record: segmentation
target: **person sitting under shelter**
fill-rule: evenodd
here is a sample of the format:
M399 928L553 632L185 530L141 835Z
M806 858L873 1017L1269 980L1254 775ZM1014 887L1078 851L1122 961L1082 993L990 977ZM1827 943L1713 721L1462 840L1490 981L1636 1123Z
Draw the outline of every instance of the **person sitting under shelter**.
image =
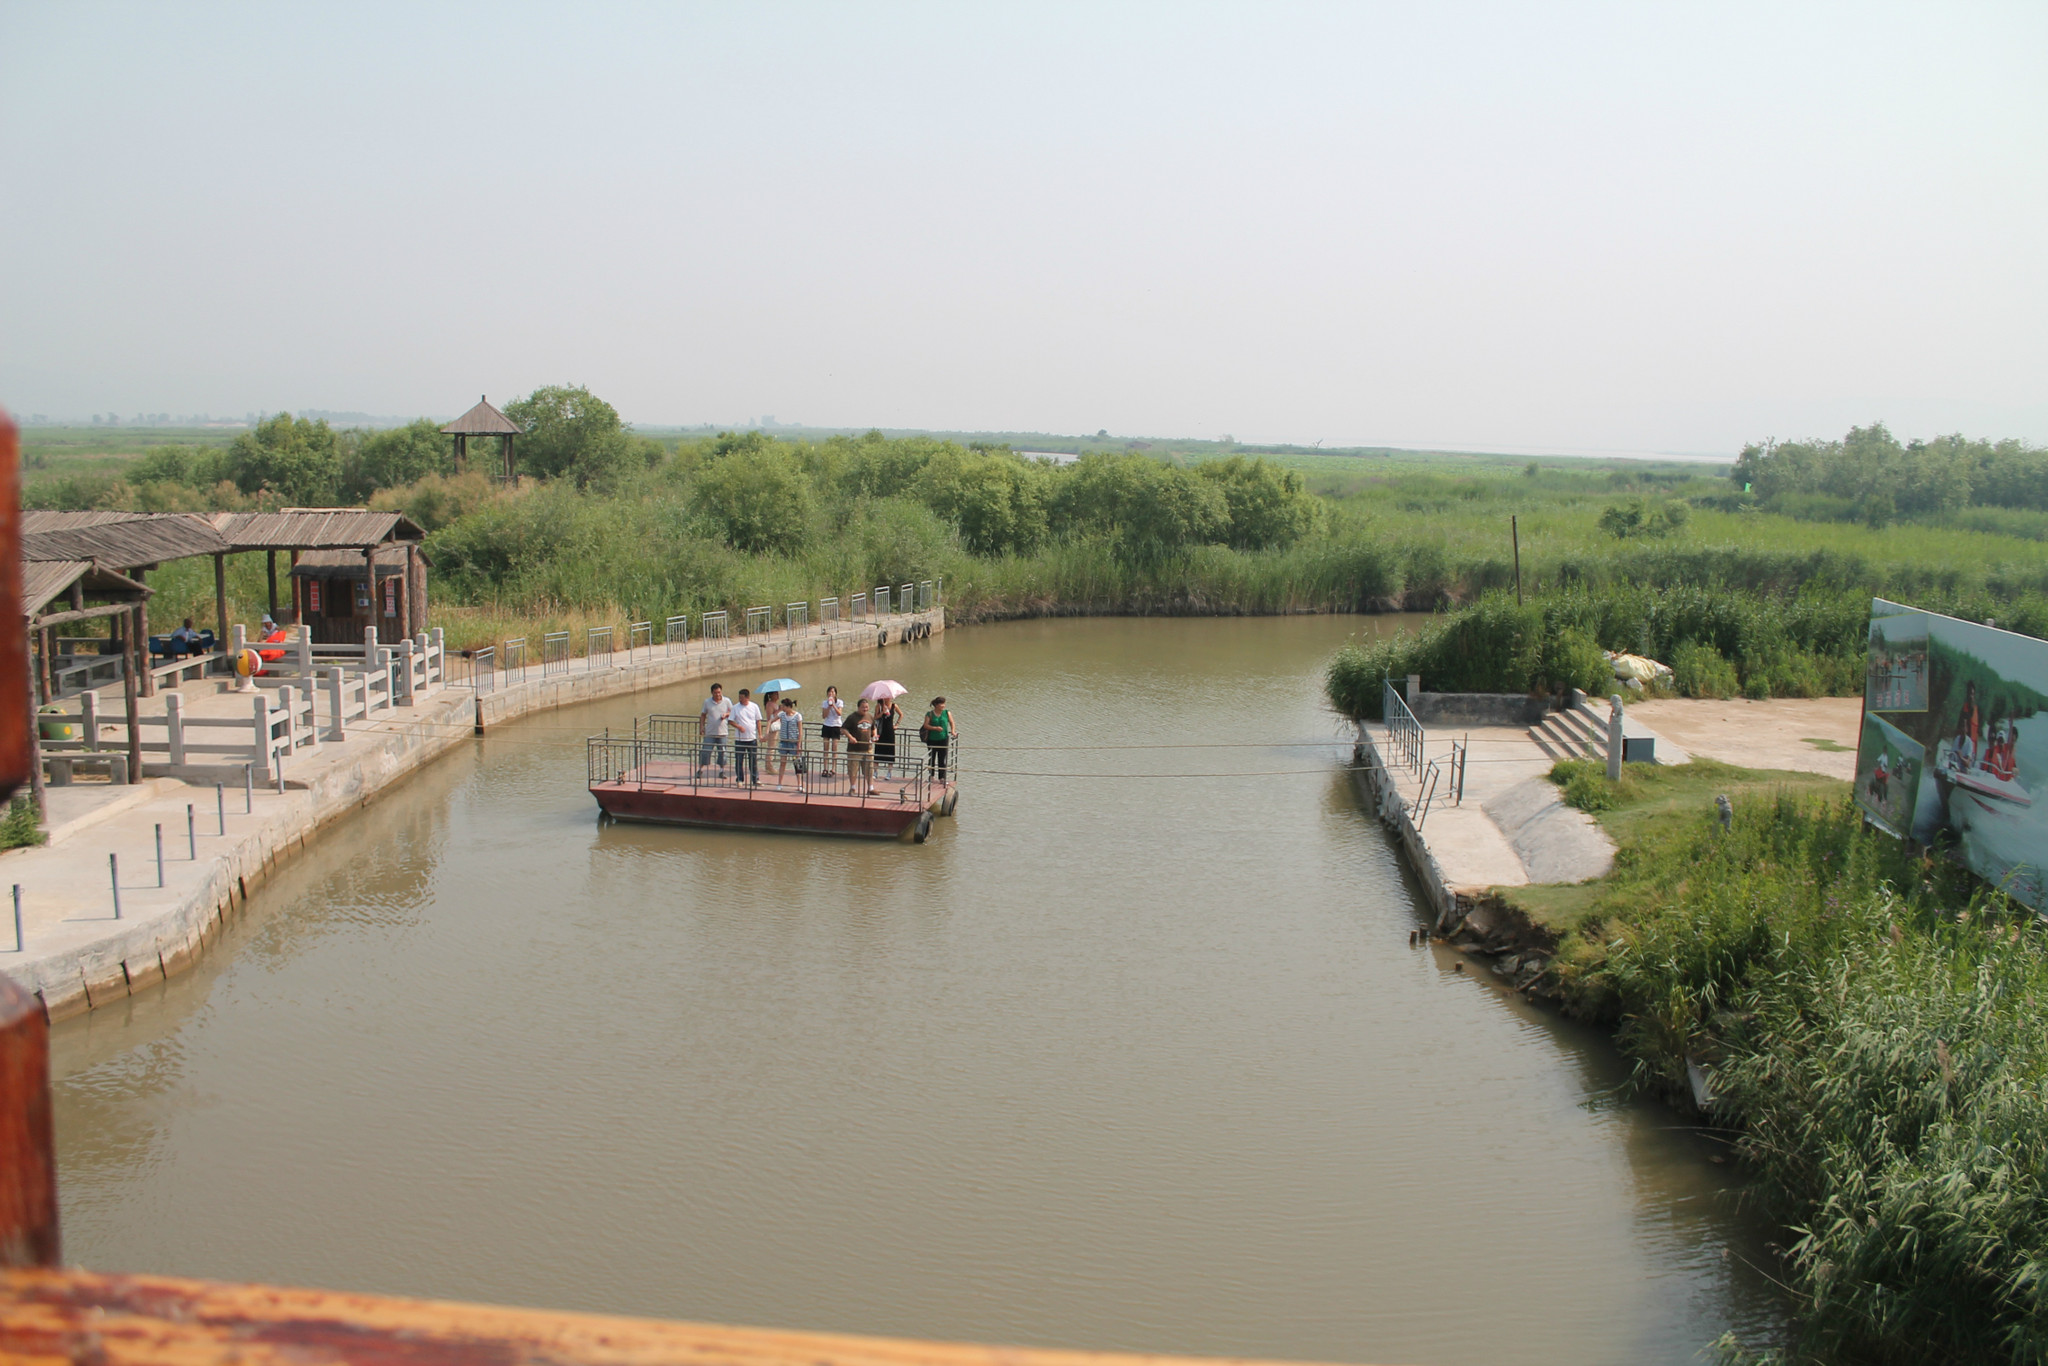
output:
M192 618L183 618L181 625L169 636L169 656L174 659L184 656L199 653L201 648L201 636L194 628Z
M258 655L265 663L274 663L282 661L286 655L285 645L288 640L288 631L266 613L261 620L263 634L259 642Z

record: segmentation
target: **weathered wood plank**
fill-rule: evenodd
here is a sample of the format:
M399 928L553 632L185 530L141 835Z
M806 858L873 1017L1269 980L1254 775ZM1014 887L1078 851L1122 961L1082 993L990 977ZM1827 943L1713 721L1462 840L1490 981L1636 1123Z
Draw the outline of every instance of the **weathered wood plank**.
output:
M541 1311L158 1277L110 1276L78 1271L23 1270L0 1273L0 1357L19 1363L186 1366L233 1361L243 1366L511 1366L522 1363L592 1366L1018 1366L1221 1366L1241 1359L1211 1359L1001 1347L853 1336Z
M42 1001L4 977L0 977L0 1267L53 1266L59 1259L59 1230L48 1057L48 1025Z

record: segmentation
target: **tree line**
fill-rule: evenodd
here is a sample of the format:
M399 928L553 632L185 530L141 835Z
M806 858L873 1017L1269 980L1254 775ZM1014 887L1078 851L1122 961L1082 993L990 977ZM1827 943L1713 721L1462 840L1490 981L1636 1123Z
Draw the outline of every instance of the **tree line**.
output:
M1938 520L1974 507L2048 512L2048 448L2032 447L2017 440L1973 440L1954 435L1901 443L1882 423L1853 428L1842 440L1753 443L1743 449L1730 475L1737 489L1769 509L1812 520L1862 521L1879 528L1897 519Z

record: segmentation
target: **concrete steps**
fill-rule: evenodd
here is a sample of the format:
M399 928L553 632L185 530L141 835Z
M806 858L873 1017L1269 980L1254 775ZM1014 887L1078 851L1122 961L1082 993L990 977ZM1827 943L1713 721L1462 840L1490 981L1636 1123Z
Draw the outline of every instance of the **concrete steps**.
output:
M1550 713L1528 730L1532 740L1547 754L1556 759L1592 757L1604 759L1607 751L1606 728L1603 722L1582 704L1566 710Z

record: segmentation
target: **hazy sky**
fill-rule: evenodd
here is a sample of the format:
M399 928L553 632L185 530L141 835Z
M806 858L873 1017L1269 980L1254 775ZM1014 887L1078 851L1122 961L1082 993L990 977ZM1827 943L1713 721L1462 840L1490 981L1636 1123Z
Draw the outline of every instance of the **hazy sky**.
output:
M322 408L441 415L553 382L586 383L639 423L782 421L1530 449L1730 452L1747 439L1832 433L1877 418L1910 436L1952 430L2048 439L2048 5L1113 5L680 5L36 4L0 2L0 401L25 414Z

